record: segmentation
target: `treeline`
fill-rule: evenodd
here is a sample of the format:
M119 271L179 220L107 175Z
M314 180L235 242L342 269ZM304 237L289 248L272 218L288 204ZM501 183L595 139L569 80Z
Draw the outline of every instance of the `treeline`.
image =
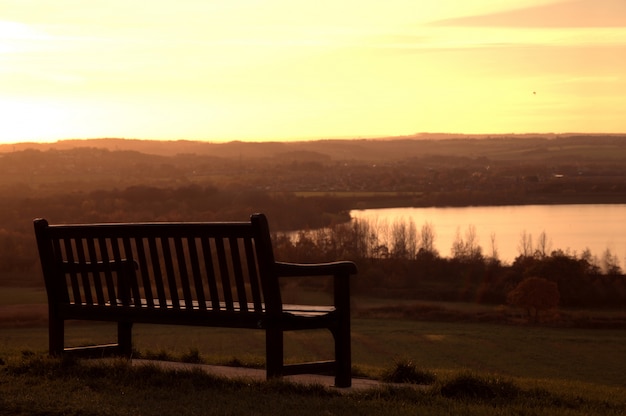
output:
M363 221L349 221L348 209L340 199L325 197L297 197L292 194L272 193L250 189L221 189L214 186L187 185L176 188L162 188L147 186L134 186L119 190L103 190L50 195L42 197L5 198L0 213L0 285L42 285L32 224L32 218L44 217L53 223L115 222L138 221L186 221L247 220L251 212L264 212L270 218L277 258L284 261L313 262L347 259L357 261L360 275L354 281L355 293L378 297L505 304L511 291L527 278L541 278L557 284L561 307L622 307L626 302L626 280L617 257L607 250L599 259L588 252L577 255L559 250L547 252L544 238L539 237L537 247L533 247L530 239L521 239L521 253L512 264L503 264L494 252L486 255L471 232L457 238L453 244L450 257L443 257L434 248L435 232L428 223L418 229L412 222L398 222L385 227Z
M403 299L475 302L489 304L506 304L509 300L509 294L523 281L530 278L540 278L557 284L561 306L577 308L584 307L623 307L626 301L626 280L617 258L607 250L600 259L587 252L578 255L558 250L547 253L541 245L535 249L527 245L511 265L504 264L495 257L486 255L471 234L454 242L451 257L443 257L433 248L434 234L428 223L419 230L410 223L397 223L386 232L388 242L383 244L377 228L365 221L355 221L319 230L301 231L295 235L281 234L275 236L277 258L298 262L331 261L337 259L349 259L357 262L360 274L354 281L354 288L357 293L377 297Z
M557 283L561 307L622 307L626 302L626 279L616 256L608 251L599 258L587 252L577 255L559 250L548 252L540 235L537 248L532 246L530 239L520 241L521 253L512 264L503 264L494 253L486 254L471 232L454 240L451 257L443 257L434 248L435 231L427 223L418 229L412 222L398 222L384 228L364 221L350 221L345 200L328 197L298 197L293 194L269 192L242 188L222 188L192 184L170 188L134 186L123 189L102 190L49 195L40 197L3 197L0 215L0 285L42 285L32 224L32 218L45 217L52 223L119 222L136 221L192 221L247 220L251 212L265 212L271 221L277 258L288 261L312 262L348 259L356 261L360 272L353 285L356 293L379 297L506 304L509 295L523 280L534 277Z
M79 191L122 189L133 186L154 186L162 188L174 188L189 184L262 190L270 192L314 192L343 193L344 198L353 194L352 206L446 206L579 203L626 203L626 166L626 140L611 147L605 141L603 148L581 147L576 140L568 145L559 141L545 141L516 152L514 142L457 140L443 143L394 141L377 143L363 142L372 159L359 159L359 142L333 143L328 145L327 153L307 151L260 152L253 157L249 146L242 145L240 156L227 158L204 154L175 153L180 150L172 143L170 156L147 154L136 151L109 150L98 148L80 148L44 151L31 149L0 154L0 190L6 189L20 195L48 195ZM382 157L392 148L403 157L391 159ZM363 198L362 193L388 193L384 197ZM389 193L397 193L399 198L389 200ZM373 148L381 150L377 158ZM510 156L503 159L502 151Z

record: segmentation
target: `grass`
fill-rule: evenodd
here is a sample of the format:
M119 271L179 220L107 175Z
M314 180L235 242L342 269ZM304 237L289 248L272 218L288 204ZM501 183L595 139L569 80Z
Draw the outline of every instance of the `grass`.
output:
M343 395L316 386L304 387L279 382L259 383L246 380L223 380L193 371L177 372L150 367L143 369L130 366L124 361L115 362L56 360L46 358L47 330L43 325L19 326L4 325L0 331L0 415L64 415L243 414L341 414L438 415L442 414L621 415L626 414L626 334L623 330L537 327L474 322L432 322L409 319L355 318L353 322L353 361L357 375L405 383L406 387L391 387ZM147 358L262 368L265 350L264 332L237 329L146 325L135 325L134 342L138 355ZM332 358L331 336L323 331L300 331L286 335L286 361ZM108 342L115 339L116 327L109 324L77 323L67 326L67 345ZM423 390L407 387L414 383L426 385Z
M414 363L409 359L403 359L397 361L392 367L392 368L383 372L381 380L390 383L407 383L421 385L428 385L433 384L436 380L436 375L431 372L418 369L415 363Z
M6 287L0 287L0 307L3 306L29 304L46 304L47 300L45 289L42 287Z
M381 366L381 357L409 357L424 368L433 371L469 369L484 372L520 377L550 379L566 379L605 385L626 386L626 364L623 359L626 355L626 333L622 330L593 330L535 327L522 327L474 323L449 323L400 320L365 320L355 322L355 330L353 334L353 347L358 355L357 362L374 366Z
M438 374L443 372L471 370L514 377L550 380L567 380L604 386L626 386L626 334L623 330L532 327L460 322L430 322L394 319L354 319L352 334L353 362L365 373L378 377L383 369L392 367L399 359L411 360L418 368ZM200 359L210 363L224 363L234 359L249 364L262 362L265 352L264 335L262 331L193 327L150 325L136 325L133 332L135 347L140 352L166 353L179 360L187 353L187 361ZM331 336L325 332L313 331L300 331L286 335L286 357L289 362L332 358ZM47 331L45 327L26 327L22 328L3 328L0 334L0 350L17 351L26 348L43 353L47 348ZM115 326L106 324L74 324L67 327L67 346L110 342L115 339Z
M3 357L0 363L0 407L2 415L181 415L236 415L243 414L266 415L381 415L430 415L453 414L478 415L516 415L520 414L570 416L593 414L606 415L622 415L626 410L626 403L617 396L607 397L588 392L583 395L566 390L567 386L555 389L533 386L525 386L512 379L475 373L463 372L438 378L431 386L423 389L393 386L346 394L319 386L303 386L279 381L261 382L246 380L228 380L209 375L197 370L164 370L154 366L131 367L126 360L88 362L66 359L51 359L42 354L26 352Z

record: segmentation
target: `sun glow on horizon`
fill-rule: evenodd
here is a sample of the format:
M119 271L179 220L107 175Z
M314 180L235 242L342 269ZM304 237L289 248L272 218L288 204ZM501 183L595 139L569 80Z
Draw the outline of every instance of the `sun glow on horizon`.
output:
M301 2L241 0L225 4L191 0L173 6L160 0L147 5L136 0L97 0L84 4L65 0L33 6L18 0L6 0L0 26L0 142L47 141L74 138L120 137L149 139L234 140L284 140L310 138L398 136L423 131L480 134L577 131L595 133L626 132L623 110L626 106L626 8L620 0L574 0L558 2L535 0L461 2L446 0L432 4L403 0L384 2ZM585 13L592 11L596 17L585 26ZM550 25L549 16L564 16Z

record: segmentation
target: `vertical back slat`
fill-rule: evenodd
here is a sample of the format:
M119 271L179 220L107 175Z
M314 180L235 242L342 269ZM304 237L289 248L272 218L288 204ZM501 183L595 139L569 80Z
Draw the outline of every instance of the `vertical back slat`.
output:
M181 237L174 237L174 244L178 266L179 275L185 304L185 308L189 309L193 309L193 299L192 297L186 259L182 239Z
M77 275L75 269L70 267L69 270L69 277L72 290L72 299L75 304L82 304L82 298L80 292L80 287L78 281ZM75 259L74 252L72 245L72 239L68 238L63 239L67 263L71 265L71 264L75 263Z
M249 278L252 297L255 311L262 312L263 308L263 302L260 289L258 273L253 243L251 238L244 238L244 247Z
M206 300L204 292L204 288L200 269L199 258L196 243L196 239L192 237L188 237L187 239L192 272L198 306L200 310L206 310Z
M94 267L93 276L93 280L96 297L98 305L105 305L105 301L104 296L102 280L99 271ZM96 252L95 243L93 238L87 238L87 246L89 257L90 262L95 263L99 260Z
M174 273L174 269L173 260L169 239L165 236L161 236L162 259L164 263L169 289L169 297L173 308L178 309L180 308L180 302L178 294L178 286L176 281L176 277Z
M85 299L85 303L89 305L93 305L93 300L90 281L89 272L86 268L81 268L81 276L83 292ZM83 243L83 239L78 238L75 239L77 260L78 264L83 265L90 263L90 261L86 258Z
M112 238L111 241L113 260L116 266L115 271L116 271L117 285L116 285L118 293L119 300L121 301L123 306L129 306L130 302L130 283L126 274L122 272L122 258L118 238ZM111 270L110 266L107 270Z
M54 288L55 292L61 297L61 302L69 303L69 291L65 275L61 275L63 281L54 281ZM57 255L56 261L60 261L59 262L58 266L62 266L63 258L62 254L61 242L59 238L54 238L52 242L53 247L54 251Z
M139 272L141 275L146 306L150 308L154 308L154 302L152 290L152 284L150 280L150 274L148 270L148 263L145 250L144 244L144 240L141 238L135 238L135 244L137 252L137 259L139 266Z
M112 306L116 306L118 304L114 281L112 275L110 267L106 267L104 271L105 278L107 289L108 299ZM106 265L110 263L110 257L108 251L107 242L111 240L101 237L98 239L102 262Z
M125 236L122 241L123 241L124 253L124 260L128 263L125 264L123 269L125 275L129 275L125 278L129 279L129 284L131 292L133 302L136 307L140 307L142 300L141 301L142 296L139 287L136 274L133 263L134 261L131 239Z
M211 301L211 309L216 311L220 309L220 301L213 259L213 253L211 247L211 239L207 238L202 238L201 241L202 253L202 257L204 261L206 276L208 282L210 299Z
M157 243L155 237L150 237L148 240L150 255L152 262L152 270L155 282L155 284L159 301L159 307L163 308L167 308L167 302L164 285L163 276L161 269L160 263Z
M233 271L237 292L237 299L241 311L246 312L248 311L246 288L245 285L240 253L239 248L239 239L235 237L229 238L231 258L232 259Z
M234 305L231 287L230 276L226 254L225 250L224 241L222 238L215 238L217 257L222 285L222 292L224 296L223 302L225 302L226 310L230 311L234 311Z

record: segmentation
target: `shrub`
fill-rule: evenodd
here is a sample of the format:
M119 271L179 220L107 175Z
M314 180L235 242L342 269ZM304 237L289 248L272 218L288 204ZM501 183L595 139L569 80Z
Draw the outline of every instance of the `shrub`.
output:
M448 398L482 400L492 400L496 399L509 400L517 399L521 392L520 388L511 382L497 377L480 377L469 374L462 374L444 383L441 388L441 395Z
M424 384L432 384L436 381L436 376L430 372L417 369L415 364L410 360L397 360L392 369L383 373L382 380L386 382L397 383Z
M181 361L185 363L196 364L202 364L205 362L201 356L199 350L196 348L191 348L188 353L183 354L181 357Z

